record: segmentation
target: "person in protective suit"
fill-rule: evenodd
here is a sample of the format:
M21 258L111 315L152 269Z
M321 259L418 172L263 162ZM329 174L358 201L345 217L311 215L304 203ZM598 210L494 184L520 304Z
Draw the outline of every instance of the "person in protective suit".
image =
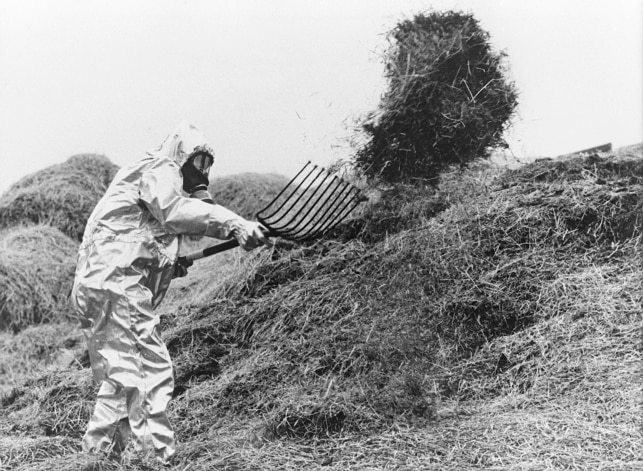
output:
M206 236L221 239L236 238L244 249L249 250L268 243L258 223L249 221L213 202L207 190L209 169L213 161L213 153L201 131L187 123L182 123L160 146L138 162L119 171L88 220L79 252L72 297L87 342L94 379L101 384L94 411L83 439L83 450L88 451L121 452L131 436L135 450L155 454L161 461L168 461L175 451L174 433L166 415L166 407L173 393L174 384L171 360L159 330L159 316L153 311L162 300L174 276L185 276L187 267L177 263L181 235Z

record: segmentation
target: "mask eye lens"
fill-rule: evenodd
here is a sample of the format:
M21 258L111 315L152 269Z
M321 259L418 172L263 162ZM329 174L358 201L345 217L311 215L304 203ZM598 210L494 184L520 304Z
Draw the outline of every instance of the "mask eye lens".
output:
M212 165L213 161L213 157L207 154L202 153L194 156L193 161L194 166L202 173L206 175L208 174Z

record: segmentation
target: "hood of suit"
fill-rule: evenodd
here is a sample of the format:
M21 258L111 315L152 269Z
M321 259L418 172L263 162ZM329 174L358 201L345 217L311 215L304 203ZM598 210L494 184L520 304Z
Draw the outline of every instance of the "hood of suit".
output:
M198 152L204 152L214 156L214 153L202 131L186 121L182 121L173 132L166 137L159 147L147 151L147 155L160 158L168 158L175 163L181 168L190 156Z

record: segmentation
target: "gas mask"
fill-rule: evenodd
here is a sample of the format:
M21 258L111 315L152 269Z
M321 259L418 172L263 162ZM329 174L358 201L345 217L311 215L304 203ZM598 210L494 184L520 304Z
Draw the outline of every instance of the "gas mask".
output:
M197 198L203 201L213 204L213 200L208 191L209 180L208 175L213 162L213 156L209 153L201 151L197 151L190 156L181 169L183 180L183 189L189 194L191 198Z

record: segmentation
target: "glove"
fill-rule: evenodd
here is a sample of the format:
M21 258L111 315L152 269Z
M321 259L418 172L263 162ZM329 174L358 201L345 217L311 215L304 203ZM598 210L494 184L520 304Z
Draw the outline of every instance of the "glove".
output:
M187 257L179 257L176 262L174 266L174 270L173 274L172 279L179 277L185 277L188 273L188 268L193 265L193 261L185 258Z
M267 232L267 230L259 223L240 218L230 223L230 227L231 233L239 243L239 244L243 249L248 251L260 246L261 245L272 245L263 231Z

